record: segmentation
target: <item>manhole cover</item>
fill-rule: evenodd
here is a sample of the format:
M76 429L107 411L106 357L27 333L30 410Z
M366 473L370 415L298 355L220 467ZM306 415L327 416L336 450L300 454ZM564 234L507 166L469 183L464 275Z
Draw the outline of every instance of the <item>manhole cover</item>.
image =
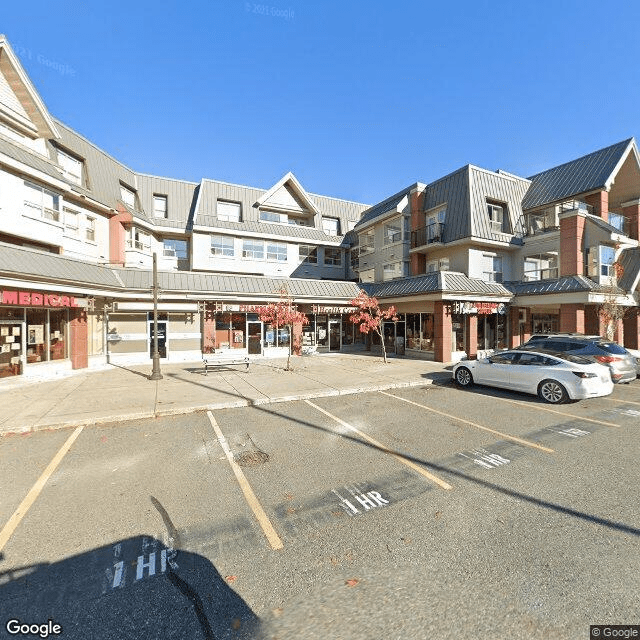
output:
M266 463L269 459L269 455L264 452L260 451L248 451L241 454L235 456L235 460L238 465L242 467L248 467L257 466Z

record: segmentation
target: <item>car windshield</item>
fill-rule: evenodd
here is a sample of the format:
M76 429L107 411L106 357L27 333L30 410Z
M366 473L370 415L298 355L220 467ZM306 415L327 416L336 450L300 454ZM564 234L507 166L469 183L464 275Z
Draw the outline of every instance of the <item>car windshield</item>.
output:
M609 353L620 355L623 355L627 353L625 349L619 345L615 343L609 342L600 342L596 344Z

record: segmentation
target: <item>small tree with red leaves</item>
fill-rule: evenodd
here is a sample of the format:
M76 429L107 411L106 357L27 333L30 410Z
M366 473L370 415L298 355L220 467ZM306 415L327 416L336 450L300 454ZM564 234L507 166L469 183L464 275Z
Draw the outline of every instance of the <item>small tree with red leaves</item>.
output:
M384 340L383 324L386 319L397 323L396 309L393 305L384 310L381 309L376 298L370 296L362 290L359 295L349 303L358 309L350 315L350 321L355 324L358 324L361 332L367 334L370 332L374 332L380 336L384 362L387 363L386 351Z
M290 358L292 353L293 335L293 325L296 324L306 325L309 321L305 314L297 310L292 297L288 293L286 288L280 289L280 301L263 306L257 307L256 311L261 321L271 324L275 327L276 335L279 335L278 330L281 326L289 328L289 346L286 370L291 370L290 363Z

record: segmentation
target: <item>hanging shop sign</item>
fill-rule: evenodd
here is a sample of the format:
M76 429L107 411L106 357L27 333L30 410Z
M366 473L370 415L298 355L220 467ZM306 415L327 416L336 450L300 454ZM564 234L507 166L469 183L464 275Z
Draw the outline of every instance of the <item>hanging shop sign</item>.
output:
M70 308L85 308L89 305L86 299L80 299L73 296L60 295L56 294L46 294L38 292L20 291L8 291L4 290L1 295L1 304L28 307L47 307Z
M486 302L463 302L462 301L450 303L451 314L471 314L486 315L497 314L502 315L506 314L507 307L504 303Z

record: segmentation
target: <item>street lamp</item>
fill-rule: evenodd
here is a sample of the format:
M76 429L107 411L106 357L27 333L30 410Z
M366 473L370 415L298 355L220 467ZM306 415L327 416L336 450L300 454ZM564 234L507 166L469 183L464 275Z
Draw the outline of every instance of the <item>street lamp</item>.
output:
M161 380L163 377L160 370L160 357L158 349L158 312L157 308L158 304L158 289L157 266L157 255L154 251L153 256L153 330L154 334L153 343L152 368L152 372L149 378L151 380Z

